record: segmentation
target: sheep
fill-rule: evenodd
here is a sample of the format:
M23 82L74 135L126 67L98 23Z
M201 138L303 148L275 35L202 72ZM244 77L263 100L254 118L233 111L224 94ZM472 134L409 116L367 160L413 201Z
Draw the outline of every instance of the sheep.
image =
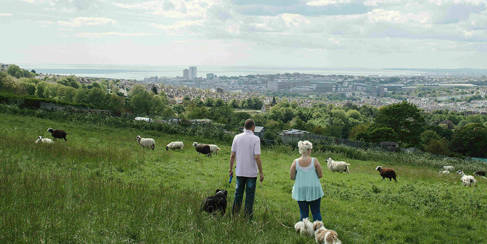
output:
M443 169L449 171L453 171L454 170L454 166L448 165L444 166L443 165Z
M448 174L451 172L448 170L442 170L438 172L440 173L439 174L443 175Z
M52 142L54 141L49 138L45 138L41 136L39 136L37 140L35 142L36 144L40 142L40 143L44 143L49 144L54 143Z
M136 139L139 144L143 147L151 148L153 151L155 148L155 140L152 138L141 138L141 136L139 135L137 135Z
M210 150L213 155L213 153L217 154L220 149L217 145L213 144L209 144Z
M67 137L66 139L67 133L63 130L55 130L51 128L48 128L47 130L50 134L51 132L52 137L55 139L59 138L60 140L61 138L64 139L66 141L67 141Z
M181 151L184 147L184 143L180 141L173 141L175 142L170 142L170 143L166 145L166 151L170 150L169 149L173 150L177 149L181 149Z
M342 161L334 161L332 158L328 158L327 161L327 167L333 172L345 172L349 173L349 168L350 164Z
M485 177L486 175L486 171L478 171L474 172L474 175L477 176L481 176Z
M376 170L380 172L380 176L381 174L383 181L385 178L389 178L390 182L393 178L397 183L396 175L395 171L393 169L387 168L383 168L382 166L378 166L377 165Z
M196 151L199 153L205 154L209 157L210 157L212 152L211 151L210 146L207 144L200 144L196 142L193 142L193 146L194 146Z
M471 186L476 184L476 182L475 178L471 175L465 175L463 171L462 170L458 170L457 173L462 176L461 177L462 184L465 186Z

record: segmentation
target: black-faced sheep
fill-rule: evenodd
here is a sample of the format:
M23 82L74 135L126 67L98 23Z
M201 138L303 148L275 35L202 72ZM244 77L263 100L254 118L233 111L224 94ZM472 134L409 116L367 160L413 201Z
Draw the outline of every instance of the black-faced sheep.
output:
M196 151L199 153L206 154L209 158L211 155L211 150L209 145L207 144L200 144L196 142L193 142L193 146L194 146Z
M181 151L184 147L184 143L180 141L176 141L174 142L170 142L170 143L166 145L166 151L170 150L169 149L173 150L177 149L181 149Z
M461 180L463 185L466 186L470 186L475 185L477 181L476 180L473 175L465 175L463 171L458 169L457 174L461 175Z
M65 139L63 140L67 141L67 137L66 139L67 133L63 130L55 130L51 128L48 128L47 131L51 134L54 139Z
M380 176L381 174L383 181L385 178L389 178L390 182L393 178L397 183L396 175L395 171L393 169L387 168L382 168L382 166L378 166L377 165L376 170L380 172Z
M137 142L143 147L151 148L153 151L155 148L155 140L152 138L140 138L142 137L138 135L136 138Z

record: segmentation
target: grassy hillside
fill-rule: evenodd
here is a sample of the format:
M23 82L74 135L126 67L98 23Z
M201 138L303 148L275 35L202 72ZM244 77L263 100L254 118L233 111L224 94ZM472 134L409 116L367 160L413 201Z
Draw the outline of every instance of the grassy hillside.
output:
M229 145L223 145L220 154L210 158L198 155L191 146L193 138L132 129L117 129L86 124L63 123L37 118L0 114L0 222L0 242L71 242L94 243L110 242L181 243L314 243L313 239L296 236L292 227L299 217L297 203L291 199L292 182L288 175L289 166L298 153L286 147L266 148L262 153L265 181L257 186L254 221L249 222L239 217L213 217L199 211L201 201L217 188L227 188L229 192L229 212L233 198L235 184L228 185ZM379 162L352 160L338 154L317 152L313 154L325 166L327 156L352 163L350 175L324 171L322 182L325 193L321 208L326 226L336 230L345 243L446 243L485 242L485 231L487 227L487 180L478 178L479 186L470 188L461 186L458 175L439 176L437 167L403 165L385 160ZM38 135L50 136L46 131L48 127L65 129L69 133L67 142L59 141L52 145L38 145L33 143ZM397 184L381 180L375 168L379 164L386 166L393 165L399 176ZM144 150L135 141L136 135L156 138L156 151ZM163 150L166 143L175 139L185 141L184 151L170 152ZM222 144L216 141L203 142Z

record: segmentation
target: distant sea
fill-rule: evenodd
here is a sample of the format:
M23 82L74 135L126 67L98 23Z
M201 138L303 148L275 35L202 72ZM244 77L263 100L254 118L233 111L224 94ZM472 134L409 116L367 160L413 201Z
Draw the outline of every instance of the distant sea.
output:
M373 76L406 76L432 74L475 74L487 75L487 70L472 70L468 69L448 70L420 69L369 69L353 68L337 69L309 67L279 67L245 66L197 66L198 77L206 77L206 73L213 73L218 76L239 76L263 74L292 73L296 72L310 74L333 75L350 75ZM175 77L182 76L182 71L189 66L152 66L130 65L63 65L55 64L45 65L21 64L21 67L31 70L32 69L45 74L73 75L85 77L92 77L122 79L130 79L143 80L144 78L157 76L160 77Z

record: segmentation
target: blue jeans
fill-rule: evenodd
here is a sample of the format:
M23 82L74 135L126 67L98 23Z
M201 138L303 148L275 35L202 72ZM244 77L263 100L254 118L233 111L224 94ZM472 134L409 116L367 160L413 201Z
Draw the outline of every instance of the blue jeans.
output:
M313 201L297 201L299 206L300 212L300 220L302 220L309 217L309 211L311 208L311 212L313 217L313 221L317 220L322 221L322 217L320 211L320 206L321 198L318 199Z
M252 218L253 212L253 205L255 193L256 185L256 177L250 178L252 177L245 177L237 176L236 185L235 197L233 205L232 212L234 214L240 211L240 206L241 208L243 198L244 190L245 189L246 198L245 201L245 215Z

